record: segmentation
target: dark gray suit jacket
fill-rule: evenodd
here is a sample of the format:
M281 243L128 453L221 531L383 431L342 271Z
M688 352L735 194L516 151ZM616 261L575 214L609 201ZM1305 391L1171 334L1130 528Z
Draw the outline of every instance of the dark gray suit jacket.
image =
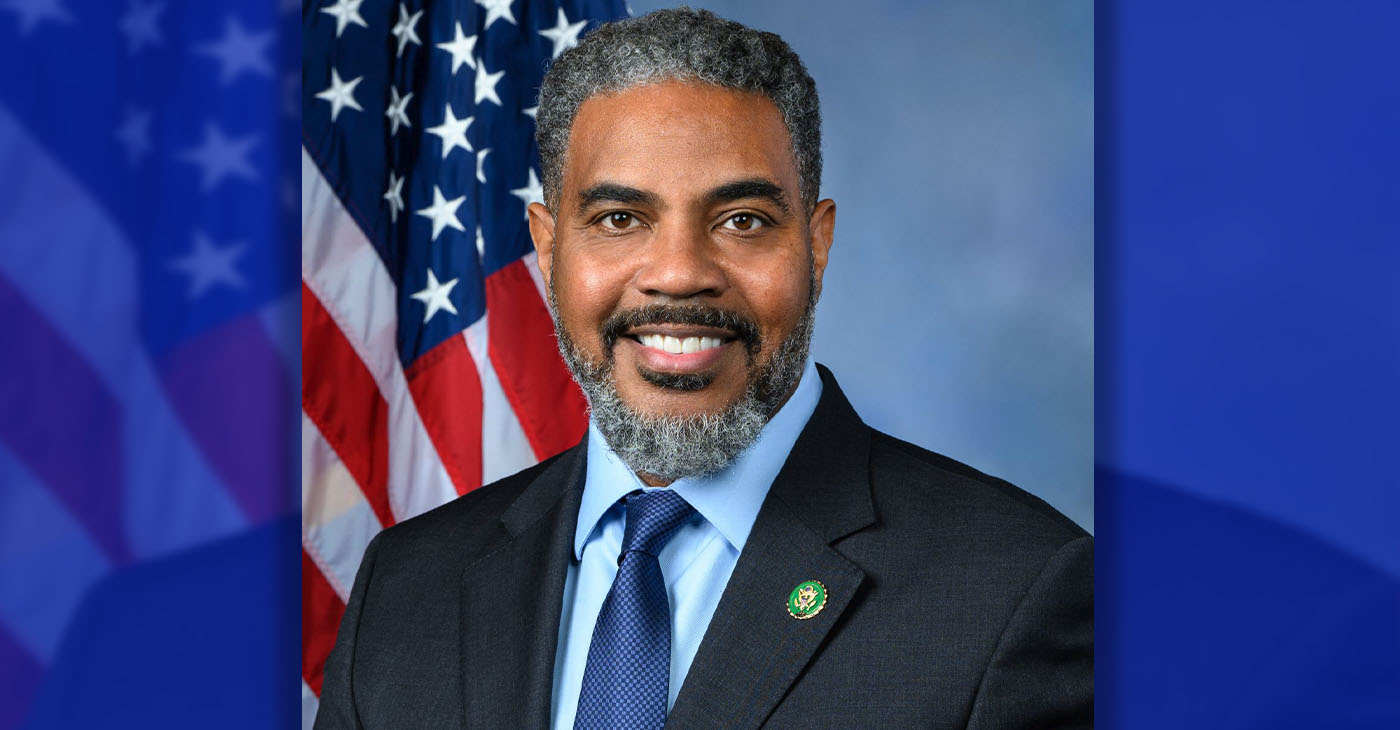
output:
M1093 667L1092 538L1042 501L1001 480L866 427L846 400L829 371L822 367L824 391L816 410L770 490L669 717L667 728L1072 728L1092 726ZM325 675L316 730L363 728L548 728L563 585L581 496L586 448L582 446L380 533L366 552ZM785 607L790 589L808 578L823 581L830 597L823 611L808 620L794 620Z

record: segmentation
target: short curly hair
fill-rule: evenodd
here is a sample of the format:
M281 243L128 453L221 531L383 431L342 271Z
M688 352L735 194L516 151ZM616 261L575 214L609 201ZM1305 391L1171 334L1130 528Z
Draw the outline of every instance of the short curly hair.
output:
M760 31L722 18L709 11L679 7L605 24L590 33L576 46L559 55L546 73L540 90L536 134L544 180L545 201L551 210L557 211L572 123L583 102L596 95L666 80L694 80L734 90L761 94L771 100L781 113L790 136L799 179L800 197L810 213L817 201L822 168L819 102L815 83L797 55L777 34Z

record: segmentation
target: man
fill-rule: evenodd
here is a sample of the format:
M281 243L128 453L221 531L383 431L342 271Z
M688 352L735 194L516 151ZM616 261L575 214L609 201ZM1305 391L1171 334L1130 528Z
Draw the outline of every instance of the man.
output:
M547 204L529 207L530 223L563 357L590 401L590 430L582 444L553 459L385 531L367 549L325 677L317 728L553 727L558 728L1087 727L1092 725L1092 538L1044 503L1000 480L867 428L851 408L832 375L807 359L814 312L833 237L835 204L819 198L820 136L816 86L781 38L683 8L604 26L555 61L542 85L537 129Z

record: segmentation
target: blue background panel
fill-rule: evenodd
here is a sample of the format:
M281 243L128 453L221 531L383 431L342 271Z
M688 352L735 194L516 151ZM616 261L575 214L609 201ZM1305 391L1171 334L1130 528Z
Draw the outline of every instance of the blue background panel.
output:
M1098 221L1097 308L1098 719L1104 728L1400 728L1400 262L1400 50L1400 7L1390 2L1100 3L1099 7L1097 182Z

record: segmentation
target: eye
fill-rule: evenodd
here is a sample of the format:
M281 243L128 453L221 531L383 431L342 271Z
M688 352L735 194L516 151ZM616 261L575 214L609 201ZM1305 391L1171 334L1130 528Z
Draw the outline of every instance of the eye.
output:
M754 214L746 213L740 213L731 216L726 219L722 227L732 230L743 232L751 232L756 231L768 224Z
M600 220L604 228L616 231L623 231L632 229L641 225L636 216L630 213L621 211L616 211L603 216Z

